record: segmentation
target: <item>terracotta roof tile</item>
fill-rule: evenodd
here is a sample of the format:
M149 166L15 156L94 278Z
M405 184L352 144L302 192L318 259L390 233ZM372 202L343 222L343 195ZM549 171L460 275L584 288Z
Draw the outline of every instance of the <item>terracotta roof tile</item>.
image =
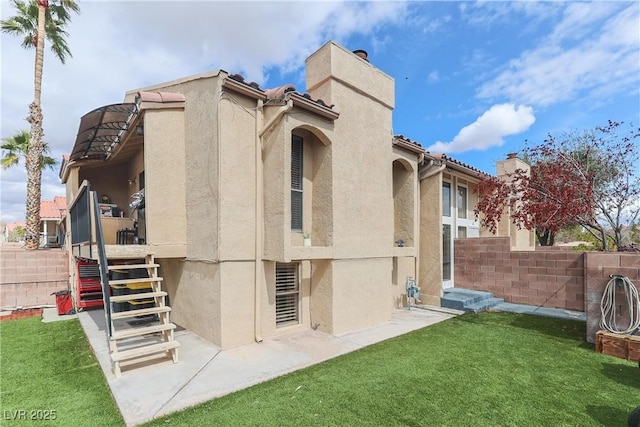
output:
M22 228L26 227L26 222L20 221L19 222L11 223L6 224L6 228L9 233L13 232L16 228L17 227L22 227Z
M138 91L137 97L140 101L147 102L169 103L170 102L185 102L185 97L183 94L166 92L158 92Z
M41 201L40 208L40 218L54 218L58 219L62 217L62 212L66 210L66 198L62 196L56 196L53 201Z
M247 83L241 74L236 73L229 75L229 78L237 82L244 84L262 92L266 95L267 99L277 99L281 98L286 94L292 92L297 94L321 106L329 109L333 109L334 105L328 105L321 99L314 99L307 93L303 93L297 92L295 86L291 84L287 84L275 88L267 89L261 89L257 83L253 82Z

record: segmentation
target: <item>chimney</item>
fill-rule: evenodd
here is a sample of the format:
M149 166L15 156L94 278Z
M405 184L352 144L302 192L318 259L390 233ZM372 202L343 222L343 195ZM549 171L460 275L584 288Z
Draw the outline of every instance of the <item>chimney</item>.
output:
M364 50L359 49L353 51L354 54L368 62L368 53Z

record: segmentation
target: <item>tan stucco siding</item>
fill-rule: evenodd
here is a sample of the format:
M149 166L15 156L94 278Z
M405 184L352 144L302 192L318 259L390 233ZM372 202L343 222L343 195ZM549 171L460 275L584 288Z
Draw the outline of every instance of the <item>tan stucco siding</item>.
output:
M171 319L177 324L218 345L222 342L221 326L222 322L221 303L221 268L219 264L168 259L158 260L161 266L160 273L164 278L163 284L169 295L169 302L172 308Z
M256 120L255 115L256 101L233 93L226 93L219 103L220 138L219 142L220 159L219 190L220 194L219 241L219 259L224 260L247 260L255 258L256 206L255 144L260 142L256 142Z
M216 106L221 90L220 81L216 78L191 81L184 92L186 100L185 107L185 193L187 224L187 257L208 260L217 260L219 256L218 252L219 208L219 184L220 162L218 135L218 110Z
M442 292L442 214L441 210L442 190L442 174L437 174L420 182L420 235L419 258L419 269L418 284L421 288L421 299L424 304L439 305Z
M356 260L337 260L333 262L333 321L332 334L340 334L366 327L388 320L394 305L390 284L392 280L392 258L369 258Z
M222 348L229 348L254 341L254 262L222 262L220 266L220 284L221 288L220 297L222 302L220 319L221 337L219 344Z
M286 206L286 200L290 201L290 170L288 179L286 165L290 163L290 153L287 161L286 149L290 150L290 134L287 138L284 126L278 126L263 136L263 141L264 205L264 255L265 259L284 262L285 254L285 236L290 235L286 227L290 227L290 206ZM267 119L267 114L265 114L265 122Z
M146 243L155 246L167 246L186 247L185 166L184 115L183 110L147 110L144 116L145 142L145 215Z

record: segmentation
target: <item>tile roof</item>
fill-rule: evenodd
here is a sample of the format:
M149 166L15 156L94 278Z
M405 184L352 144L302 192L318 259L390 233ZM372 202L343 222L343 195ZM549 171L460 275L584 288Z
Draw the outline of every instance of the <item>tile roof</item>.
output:
M321 99L314 99L307 93L301 93L297 91L294 85L288 84L278 87L270 89L264 89L260 88L259 84L255 82L246 82L243 76L237 73L229 75L229 78L235 81L243 84L261 92L265 95L267 99L279 99L287 94L292 93L296 94L320 106L331 110L335 106L334 104L328 105Z
M22 228L26 227L26 222L20 221L18 222L12 223L8 223L6 224L6 228L7 232L11 233L12 232L17 228L15 227L22 227Z
M401 134L397 135L394 135L394 144L397 140L403 144L410 144L418 148L422 149L425 154L425 162L431 159L438 161L447 163L447 166L457 169L462 170L467 173L471 172L480 175L487 175L486 173L470 165L453 158L443 153L431 153L423 149L421 144L408 138Z
M66 212L66 197L62 196L55 196L53 201L48 201L42 200L40 206L40 217L43 219L55 218L58 219L62 217L65 210Z
M415 152L424 153L425 151L421 144L408 138L401 134L393 136L393 144L400 146Z

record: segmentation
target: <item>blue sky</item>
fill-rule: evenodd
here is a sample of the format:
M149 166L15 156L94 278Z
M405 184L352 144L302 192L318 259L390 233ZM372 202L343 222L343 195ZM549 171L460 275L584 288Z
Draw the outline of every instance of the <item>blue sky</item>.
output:
M63 66L49 54L45 57L43 101L45 136L56 159L71 151L82 115L99 106L123 101L125 91L218 68L239 73L267 88L291 83L304 92L304 59L327 41L334 40L348 48L368 50L370 62L395 79L397 90L392 132L410 137L432 152L444 152L485 172L494 173L496 161L521 148L525 140L541 143L547 134L591 128L610 120L640 123L640 2L379 2L215 2L81 1L81 12L69 27L69 44L74 56ZM29 126L24 120L32 94L33 52L19 48L19 39L1 35L2 104L0 134L3 138ZM1 216L3 221L23 220L26 178L22 167L2 172ZM43 174L43 199L65 194L56 172ZM7 0L0 1L2 19L14 14Z

